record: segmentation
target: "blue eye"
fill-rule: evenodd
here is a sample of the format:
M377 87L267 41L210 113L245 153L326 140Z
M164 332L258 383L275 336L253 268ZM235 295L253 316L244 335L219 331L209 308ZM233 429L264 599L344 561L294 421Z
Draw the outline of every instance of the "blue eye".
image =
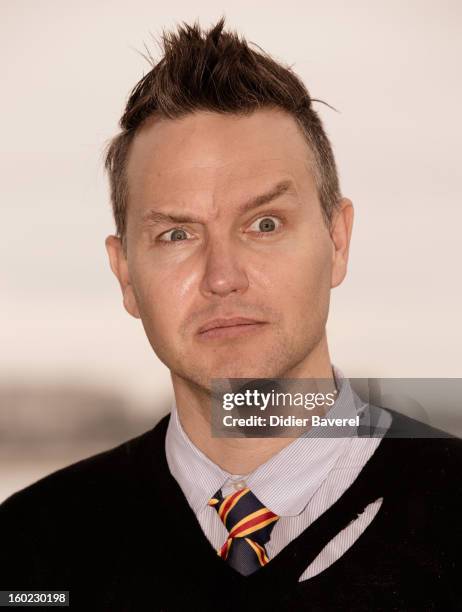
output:
M158 240L165 242L176 242L186 240L188 239L188 233L184 230L180 228L176 228L165 232L159 236Z
M276 225L280 223L279 219L273 216L268 216L264 217L261 217L252 223L250 229L259 233L270 233L275 231L280 226Z

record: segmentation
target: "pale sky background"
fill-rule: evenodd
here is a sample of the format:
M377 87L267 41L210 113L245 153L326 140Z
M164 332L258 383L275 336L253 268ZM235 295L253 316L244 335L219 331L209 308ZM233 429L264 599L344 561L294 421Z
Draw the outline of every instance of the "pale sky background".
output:
M349 275L343 285L333 291L328 329L332 361L351 377L462 377L461 272L462 185L460 167L462 88L461 84L462 4L457 1L406 1L254 2L168 1L0 1L1 120L0 150L2 227L1 258L0 382L83 382L115 390L148 410L170 395L169 373L153 354L140 323L123 310L118 287L105 258L104 239L113 229L107 182L102 165L104 144L114 134L130 90L150 68L141 55L145 44L157 55L153 38L180 21L198 20L207 26L224 14L230 26L290 65L303 78L312 96L326 100L341 112L317 105L333 144L344 194L352 199L356 207Z

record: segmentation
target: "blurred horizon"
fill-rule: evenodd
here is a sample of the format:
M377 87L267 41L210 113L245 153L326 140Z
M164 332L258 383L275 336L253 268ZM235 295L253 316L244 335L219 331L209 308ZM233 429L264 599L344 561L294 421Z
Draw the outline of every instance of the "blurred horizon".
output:
M172 399L148 406L135 405L120 393L93 385L61 384L20 384L0 385L0 503L15 492L56 470L116 446L152 428L171 409ZM462 438L462 414L461 409L462 379L350 379L350 384L362 399L375 405L393 409L420 421Z
M148 411L146 406L135 405L120 393L92 385L61 384L0 385L0 495L0 503L9 495L57 469L116 446L152 428L171 408L170 402L159 402Z

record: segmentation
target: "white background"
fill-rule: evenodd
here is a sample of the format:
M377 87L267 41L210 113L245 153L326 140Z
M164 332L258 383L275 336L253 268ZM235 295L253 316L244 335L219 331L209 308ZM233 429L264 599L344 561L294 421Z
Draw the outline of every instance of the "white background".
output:
M462 336L461 247L462 210L461 163L461 90L462 4L457 1L353 1L255 2L168 1L1 1L0 38L1 86L0 190L2 233L0 246L1 314L0 384L58 383L89 384L121 393L132 407L156 415L160 405L168 405L170 386L168 371L153 354L140 324L123 311L118 287L107 263L103 240L113 229L107 184L103 169L104 144L119 130L117 124L131 87L149 70L144 44L157 56L155 38L179 22L197 19L206 27L225 14L228 25L291 66L303 78L312 96L325 100L341 112L317 105L333 144L344 194L352 199L356 209L349 274L343 285L333 291L328 333L332 360L349 377L460 377Z

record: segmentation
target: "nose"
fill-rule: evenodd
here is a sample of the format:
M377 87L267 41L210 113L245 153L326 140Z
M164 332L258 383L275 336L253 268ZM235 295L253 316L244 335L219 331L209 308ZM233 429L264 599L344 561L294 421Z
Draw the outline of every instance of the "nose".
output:
M204 272L200 288L203 295L209 298L213 296L224 297L230 294L237 293L241 294L245 292L249 285L248 279L243 260L242 254L239 250L239 245L233 243L231 239L221 235L209 239L205 253L205 263Z

